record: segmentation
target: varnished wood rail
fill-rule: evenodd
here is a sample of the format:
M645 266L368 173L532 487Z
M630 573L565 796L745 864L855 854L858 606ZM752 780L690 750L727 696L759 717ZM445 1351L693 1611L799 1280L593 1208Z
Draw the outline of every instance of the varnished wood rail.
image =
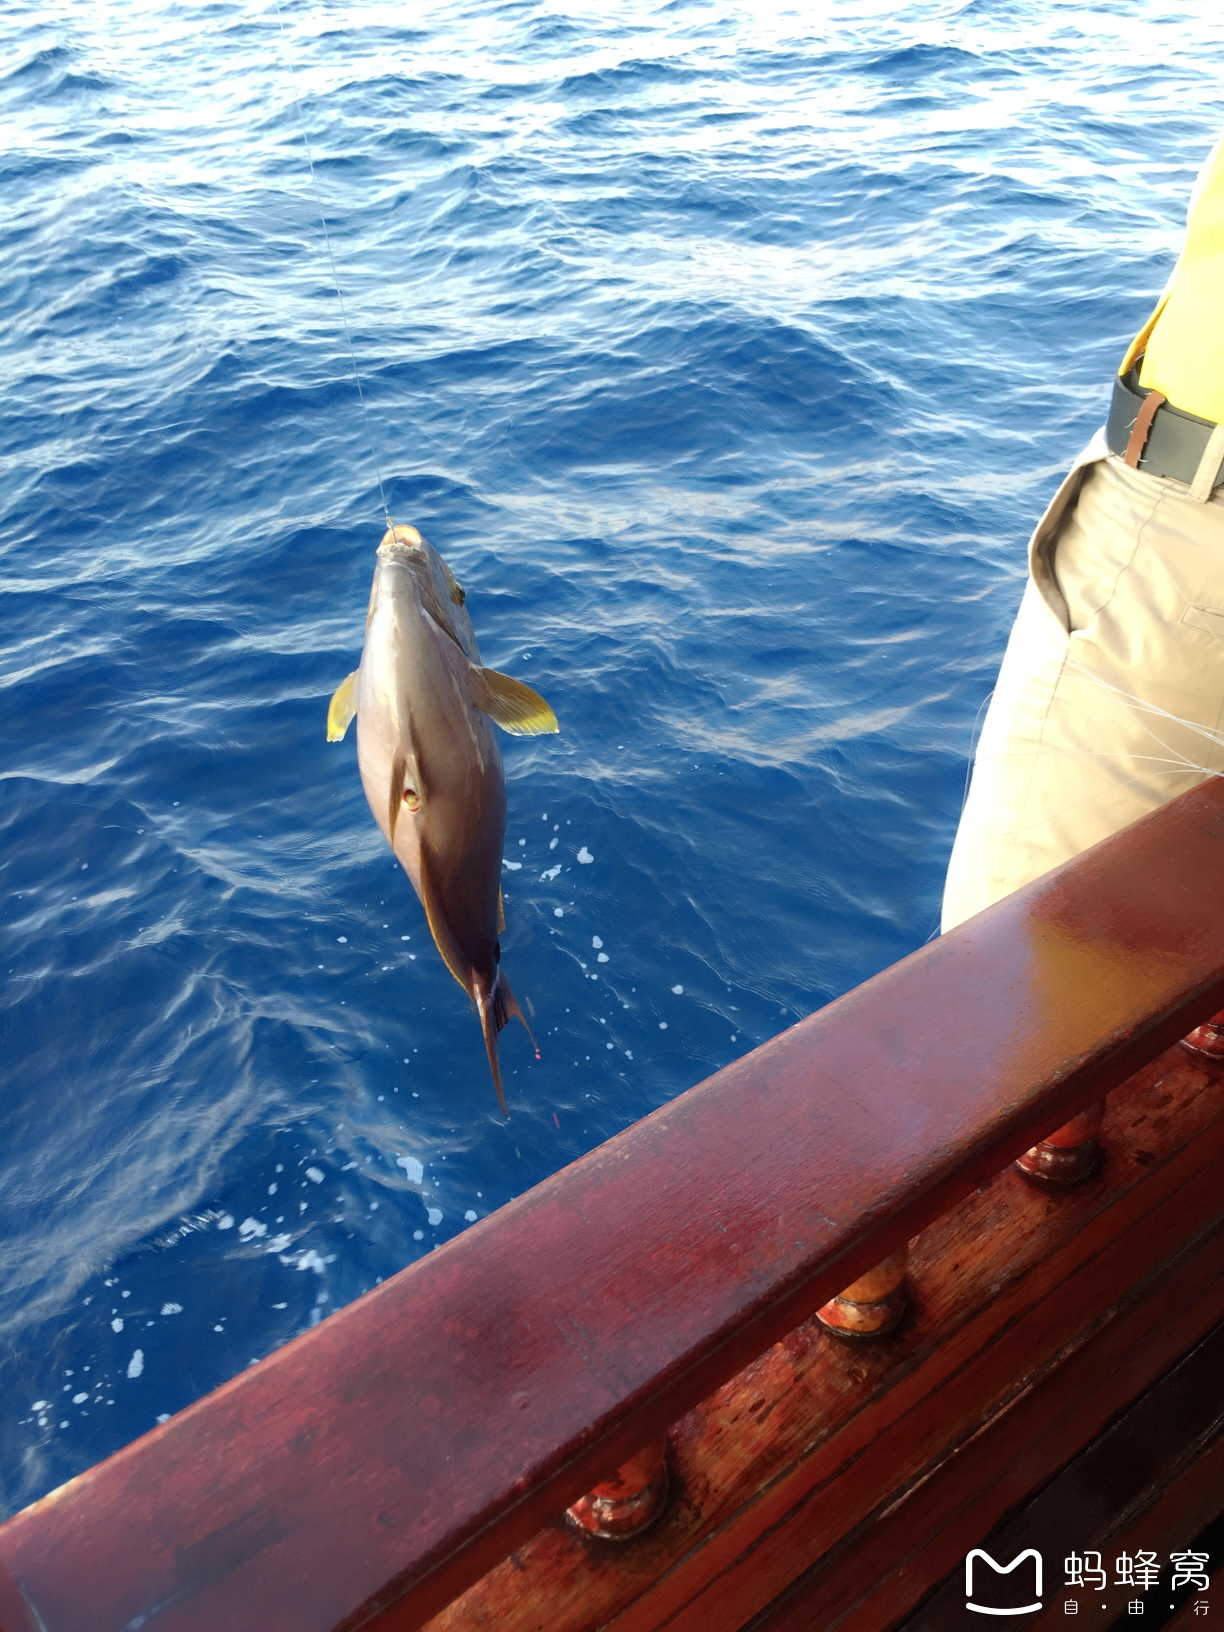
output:
M778 1342L833 1341L799 1324L940 1220L1040 1140L1092 1106L1224 1003L1224 785L1210 782L927 947L728 1067L0 1528L0 1562L31 1626L50 1632L328 1631L372 1625L404 1632L425 1623L580 1498ZM1141 1254L1159 1224L1167 1255L1215 1250L1200 1215L1221 1205L1192 1138L1170 1138L1153 1188L1138 1165L1128 1189L1127 1225ZM1131 1266L1103 1213L1099 1229L1111 1298L1125 1295ZM871 1455L910 1455L910 1441L883 1438L906 1395L899 1382L881 1405ZM1193 1226L1175 1199L1180 1185L1195 1193ZM1060 1198L1029 1193L1056 1225ZM1039 1279L1046 1244L1037 1241L1030 1272ZM1083 1233L1067 1232L1069 1264Z

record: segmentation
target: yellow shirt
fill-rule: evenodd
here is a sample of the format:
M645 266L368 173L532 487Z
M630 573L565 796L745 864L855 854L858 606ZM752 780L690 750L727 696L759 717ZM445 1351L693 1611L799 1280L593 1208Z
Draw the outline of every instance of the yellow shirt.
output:
M1191 194L1183 250L1156 309L1129 348L1118 372L1125 373L1142 351L1143 355L1139 378L1141 389L1161 391L1173 406L1212 422L1224 422L1224 140L1219 142L1207 160Z

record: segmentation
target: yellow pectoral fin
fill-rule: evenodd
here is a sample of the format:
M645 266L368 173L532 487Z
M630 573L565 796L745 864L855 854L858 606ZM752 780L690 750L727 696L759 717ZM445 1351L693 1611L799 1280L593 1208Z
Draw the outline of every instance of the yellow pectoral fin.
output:
M339 741L344 737L356 711L355 685L358 671L352 671L338 687L331 698L328 711L326 736L329 742Z
M557 733L559 725L553 710L539 694L523 683L497 671L472 665L472 702L508 733L526 735Z

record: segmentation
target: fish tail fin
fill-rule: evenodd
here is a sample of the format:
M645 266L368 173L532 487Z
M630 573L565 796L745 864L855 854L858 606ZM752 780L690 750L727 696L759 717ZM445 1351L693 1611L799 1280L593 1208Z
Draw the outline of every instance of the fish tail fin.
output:
M490 994L478 988L474 994L493 1083L503 1118L508 1120L508 1107L503 1086L497 1050L497 1036L506 1022L504 1010L499 1001L501 995L496 985Z
M479 1017L494 1087L503 1117L508 1118L508 1108L503 1087L497 1049L497 1036L512 1018L518 1018L526 1029L537 1059L541 1057L539 1047L524 1014L507 981L498 973L491 990L486 990L478 983L473 993Z

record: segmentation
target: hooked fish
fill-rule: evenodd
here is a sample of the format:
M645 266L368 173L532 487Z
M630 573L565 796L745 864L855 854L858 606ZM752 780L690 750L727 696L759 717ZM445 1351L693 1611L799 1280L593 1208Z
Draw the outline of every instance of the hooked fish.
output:
M378 546L360 666L340 684L329 702L327 740L341 740L356 715L358 766L371 812L422 902L433 939L450 973L468 993L477 1009L494 1086L503 1115L508 1114L497 1053L497 1035L512 1016L528 1024L500 967L500 934L506 925L500 885L507 799L500 754L490 720L515 735L557 732L559 726L550 705L526 684L482 665L464 593L439 553L410 525L392 525Z

